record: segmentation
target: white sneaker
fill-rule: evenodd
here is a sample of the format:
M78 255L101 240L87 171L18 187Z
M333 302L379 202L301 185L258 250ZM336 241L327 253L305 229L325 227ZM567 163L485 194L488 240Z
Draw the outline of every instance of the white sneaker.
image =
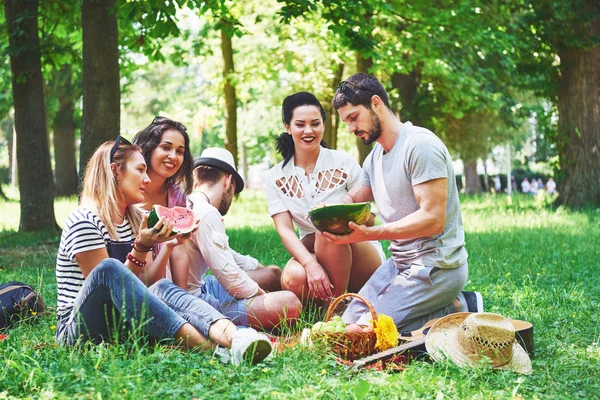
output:
M219 360L224 364L226 364L230 362L231 358L230 351L228 348L217 345L214 351L213 356L214 358L218 357Z
M232 345L230 349L231 359L232 364L239 365L244 362L248 362L252 364L256 364L262 361L272 353L272 346L270 341L267 336L251 328L246 328L244 329L239 329L233 334L232 341Z

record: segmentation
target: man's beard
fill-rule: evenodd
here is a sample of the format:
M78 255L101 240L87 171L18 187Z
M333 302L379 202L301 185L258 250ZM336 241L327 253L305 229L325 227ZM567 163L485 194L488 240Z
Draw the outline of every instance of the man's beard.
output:
M360 135L364 133L368 134L366 138L361 138L363 144L368 145L376 141L380 136L382 132L381 124L381 120L373 110L369 110L370 113L371 127L369 131L360 131L356 134Z
M229 190L223 194L218 210L222 216L226 215L231 205L234 193L234 187L235 186L231 185Z

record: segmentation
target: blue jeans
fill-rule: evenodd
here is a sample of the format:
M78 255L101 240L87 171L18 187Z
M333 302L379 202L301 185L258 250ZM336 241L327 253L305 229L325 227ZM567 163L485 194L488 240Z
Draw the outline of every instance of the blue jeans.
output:
M75 344L79 338L97 343L106 339L113 340L122 333L133 334L138 331L149 335L157 339L174 338L177 331L188 321L206 336L207 332L202 331L207 327L206 322L199 320L190 321L172 309L153 293L162 295L161 290L177 288L172 283L170 288L162 280L156 283L157 288L148 289L124 264L117 260L108 258L104 260L89 274L76 298L72 312L67 318L59 318L57 325L57 341L69 345ZM203 309L209 307L206 303L195 302L189 304ZM188 297L197 300L194 295ZM218 316L224 318L213 309ZM196 313L201 316L205 314Z
M222 319L228 319L222 314L205 301L182 289L167 279L161 279L149 288L150 292L155 295L165 303L172 310L192 325L201 333L208 338L208 332L213 322Z
M236 299L230 295L228 291L223 287L213 275L204 276L204 284L201 289L201 292L197 294L198 298L204 301L229 318L238 326L249 326L248 316L246 311L247 307L247 299Z

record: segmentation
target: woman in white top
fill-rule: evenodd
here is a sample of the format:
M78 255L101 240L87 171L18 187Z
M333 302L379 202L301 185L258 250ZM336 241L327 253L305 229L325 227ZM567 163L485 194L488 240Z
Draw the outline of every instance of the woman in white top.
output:
M308 218L308 211L313 207L327 203L337 203L354 185L359 183L362 173L360 166L345 152L328 149L322 140L326 113L319 101L311 93L302 92L287 96L282 105L283 122L286 130L278 139L277 148L285 160L268 170L265 180L269 212L285 247L293 258L288 261L282 274L282 288L293 292L304 301L315 299L325 300L342 294L347 291L357 292L375 271L385 258L379 242L364 242L341 245L331 244L318 232ZM295 233L294 225L299 229L299 237ZM369 223L373 224L373 215Z

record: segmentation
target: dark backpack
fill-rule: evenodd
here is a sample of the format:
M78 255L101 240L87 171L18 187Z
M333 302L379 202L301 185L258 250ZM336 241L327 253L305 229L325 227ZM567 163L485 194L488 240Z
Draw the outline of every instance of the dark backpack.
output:
M0 329L6 328L12 323L22 318L29 316L38 316L44 312L46 307L40 295L35 292L31 287L21 282L15 281L0 285Z

